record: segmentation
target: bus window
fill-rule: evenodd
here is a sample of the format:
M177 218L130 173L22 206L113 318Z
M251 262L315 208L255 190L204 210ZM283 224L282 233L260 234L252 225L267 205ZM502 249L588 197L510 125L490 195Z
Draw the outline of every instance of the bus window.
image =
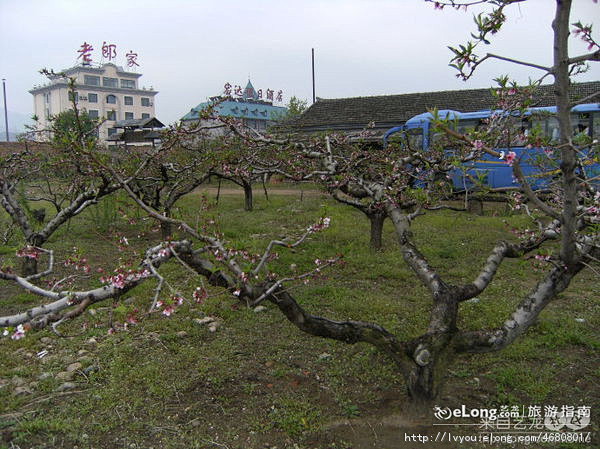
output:
M573 135L576 136L582 135L587 136L591 135L591 118L589 113L578 113L572 115L572 123Z
M409 150L423 150L423 128L412 128L407 130L396 133L390 136L388 143L391 144L395 144L402 148L408 146Z
M510 142L510 146L514 147L525 146L529 132L531 125L530 121L526 118L514 117L510 117L507 126L508 138L506 141Z
M409 129L407 133L408 141L409 148L413 150L423 150L423 130L420 128L412 128L414 129Z
M559 139L559 128L558 119L555 117L551 117L547 119L546 120L546 136L550 138L552 142L557 142Z
M451 144L450 139L446 133L442 132L431 132L429 138L429 148L438 149L441 147L448 148Z
M479 130L480 126L479 125L479 121L477 120L460 120L458 124L457 131L458 133L463 134L467 134L476 130Z
M542 137L549 138L551 142L558 141L559 135L559 128L558 121L556 117L537 117L532 122L532 129L535 129L541 132Z

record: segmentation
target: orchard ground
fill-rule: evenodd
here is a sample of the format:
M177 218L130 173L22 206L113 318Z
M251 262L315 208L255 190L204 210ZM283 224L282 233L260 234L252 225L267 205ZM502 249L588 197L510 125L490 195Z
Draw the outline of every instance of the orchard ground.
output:
M366 344L351 346L304 335L271 305L259 313L216 291L202 306L193 302L191 293L200 281L173 261L160 270L188 300L169 318L156 311L144 317L152 298L155 281L146 282L114 302L103 303L59 329L67 337L59 338L49 330L27 332L26 339L0 339L0 447L41 448L358 448L451 447L405 442L405 434L434 434L434 413L416 414L407 398L402 378L390 361ZM383 253L368 250L369 222L361 213L337 203L314 189L285 186L269 186L269 202L256 186L254 212L244 212L241 191L225 185L216 206L214 186L206 192L211 207L201 212L202 191L186 196L179 205L177 216L197 225L207 218L216 220L227 241L259 253L272 237L296 236L322 216L331 217L331 227L294 250L281 250L271 269L282 275L314 269L314 260L343 253L345 263L328 269L321 278L291 287L296 297L309 312L340 320L350 319L376 322L404 339L421 334L427 325L430 304L427 292L402 261L390 223L386 223ZM498 408L502 405L585 405L592 408L592 431L598 433L599 392L597 387L600 316L597 275L588 269L546 309L525 336L504 351L493 354L461 356L450 367L450 373L438 405L445 407ZM58 279L77 274L76 285L100 285L98 267L111 272L120 257L139 261L140 251L160 241L158 227L119 196L106 198L55 234L48 245L61 261L77 248L88 259L93 272L88 276L61 265L54 276ZM527 225L526 216L507 212L503 205L486 204L484 217L449 211L431 212L414 223L415 239L431 262L449 281L472 280L497 240L515 238L508 230ZM528 261L512 260L504 262L495 282L477 300L463 303L460 326L469 329L500 326L545 267ZM39 299L8 285L0 285L2 315L36 304ZM2 265L17 265L15 239L2 246ZM139 323L122 330L122 323L136 308ZM198 322L204 317L214 317L214 331ZM108 335L111 321L118 331ZM130 246L118 244L125 236ZM461 431L472 436L479 431Z

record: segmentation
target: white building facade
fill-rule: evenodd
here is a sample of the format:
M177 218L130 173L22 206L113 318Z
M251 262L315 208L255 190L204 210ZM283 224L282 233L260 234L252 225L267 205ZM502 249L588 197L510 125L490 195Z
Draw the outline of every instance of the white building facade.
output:
M86 110L91 118L106 119L99 128L99 139L103 142L116 132L115 122L125 120L144 119L155 117L155 97L158 91L139 86L139 80L142 74L126 71L110 62L97 67L90 65L79 65L63 71L70 78L75 78L75 99L80 110ZM33 95L34 103L34 112L38 119L38 130L49 130L50 118L73 107L69 92L68 80L58 76L50 79L50 83L35 87L29 91ZM42 139L50 136L41 134Z

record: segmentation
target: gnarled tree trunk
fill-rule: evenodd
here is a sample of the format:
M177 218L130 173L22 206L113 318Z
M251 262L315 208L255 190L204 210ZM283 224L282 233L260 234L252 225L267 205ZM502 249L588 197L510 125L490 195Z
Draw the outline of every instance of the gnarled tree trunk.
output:
M28 257L24 257L21 264L21 268L22 276L26 277L34 275L38 273L38 263L37 259Z
M168 240L172 235L172 223L168 221L161 221L160 223L161 237L164 240ZM170 218L171 216L171 210L165 208L164 212L164 216Z
M247 211L252 211L253 209L253 194L252 187L251 183L247 182L243 182L244 196L244 209Z
M370 245L371 249L378 251L382 249L382 238L384 222L386 217L387 216L385 212L378 212L374 213L366 213L370 221Z

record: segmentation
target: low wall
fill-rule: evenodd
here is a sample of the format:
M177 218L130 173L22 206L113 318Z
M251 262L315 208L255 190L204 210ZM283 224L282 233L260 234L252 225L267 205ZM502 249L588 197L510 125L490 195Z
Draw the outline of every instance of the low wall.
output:
M24 151L27 148L33 151L47 151L51 149L51 145L47 143L31 142L0 142L0 154L5 154Z

